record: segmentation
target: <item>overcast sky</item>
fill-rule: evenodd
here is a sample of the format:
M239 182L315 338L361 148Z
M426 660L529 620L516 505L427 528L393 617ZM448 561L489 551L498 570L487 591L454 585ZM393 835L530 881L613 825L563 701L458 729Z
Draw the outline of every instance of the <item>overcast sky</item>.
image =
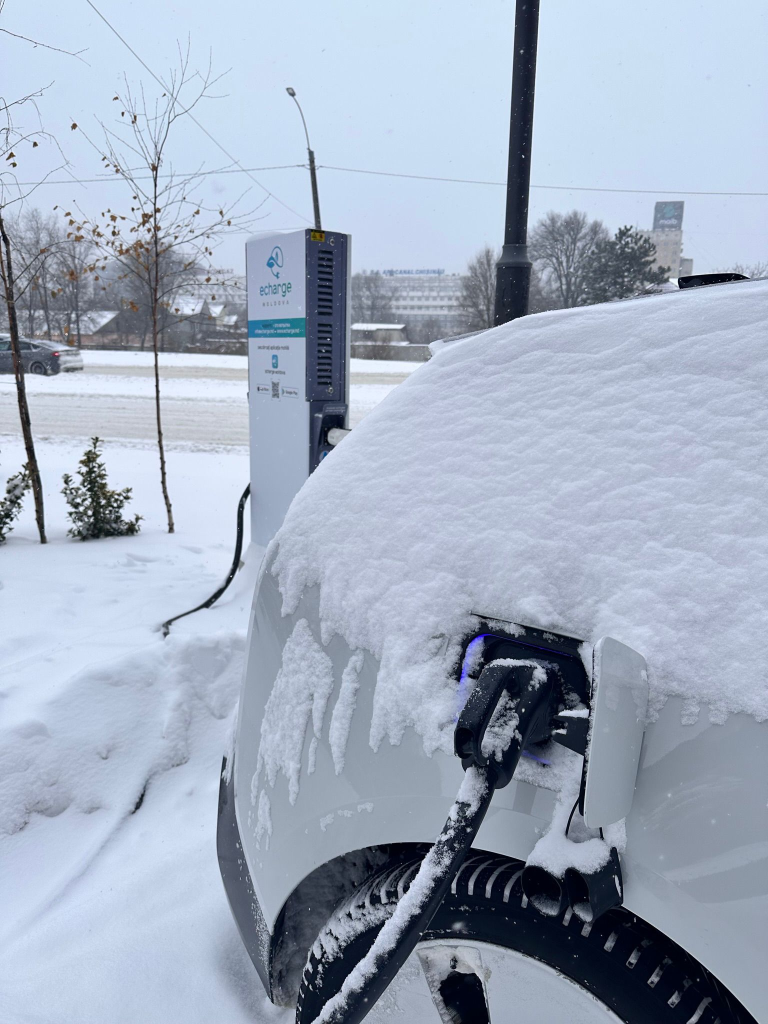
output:
M220 89L227 95L198 110L200 122L246 168L299 163L307 158L301 121L284 88L293 85L302 103L319 164L410 174L503 181L506 170L514 10L512 0L225 0L173 3L156 0L94 0L95 4L153 71L164 77L176 59L177 41L191 41L193 63L230 71ZM650 190L651 194L532 189L531 223L548 210L582 209L614 229L626 223L649 228L656 199L685 199L684 251L699 272L768 259L768 197L689 194L685 192L768 192L768 4L763 0L742 0L732 7L719 0L541 0L532 179L533 185ZM409 180L320 169L320 198L324 226L352 233L354 268L440 267L459 272L478 247L502 241L504 187ZM101 173L97 156L69 126L73 119L98 138L96 119L115 117L114 94L122 75L155 88L147 72L84 0L6 0L2 26L56 46L84 52L80 61L0 35L3 95L11 98L52 82L39 106L46 128L58 135L74 176L84 178ZM268 199L258 229L307 226L312 212L307 170L256 171L256 179L301 216ZM124 184L48 185L33 200L42 209L77 201L86 212L131 201ZM176 169L221 168L228 161L193 123L179 128L173 151ZM266 194L243 174L208 177L209 198L218 202L251 186L245 205L255 206ZM243 235L224 242L216 262L243 271ZM39 167L53 155L41 153Z

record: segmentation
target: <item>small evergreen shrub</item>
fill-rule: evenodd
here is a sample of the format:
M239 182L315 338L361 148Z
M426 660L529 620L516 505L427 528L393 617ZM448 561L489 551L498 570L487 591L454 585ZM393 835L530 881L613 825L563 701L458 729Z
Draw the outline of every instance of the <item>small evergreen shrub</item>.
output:
M123 509L131 499L132 489L128 488L118 491L110 489L107 484L107 471L102 459L100 448L103 443L98 437L94 437L79 463L80 484L75 484L69 474L64 475L62 492L69 507L68 517L73 525L68 532L70 536L84 540L113 536L134 535L140 530L139 523L143 517L137 515L131 519L123 519Z
M31 480L26 466L18 473L13 475L7 480L5 497L0 502L0 543L4 542L13 528L14 523L20 512L25 492L31 488Z

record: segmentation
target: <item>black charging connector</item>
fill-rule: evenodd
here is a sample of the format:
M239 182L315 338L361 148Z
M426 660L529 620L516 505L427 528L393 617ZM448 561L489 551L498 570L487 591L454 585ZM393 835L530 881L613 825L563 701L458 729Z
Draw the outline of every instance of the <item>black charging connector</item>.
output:
M465 770L472 766L485 769L492 789L499 789L509 784L526 744L543 742L550 736L550 722L555 694L554 678L541 663L531 660L502 659L487 665L482 671L459 717L454 734L454 751L461 759Z

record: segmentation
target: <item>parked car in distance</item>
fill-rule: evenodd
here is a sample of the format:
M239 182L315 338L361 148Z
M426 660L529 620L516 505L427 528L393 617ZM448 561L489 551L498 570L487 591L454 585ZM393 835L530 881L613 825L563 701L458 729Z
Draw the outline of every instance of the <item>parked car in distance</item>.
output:
M24 372L42 375L48 375L84 369L82 355L78 350L46 340L30 339L23 338L19 341ZM0 334L0 373L13 373L13 362L9 334Z

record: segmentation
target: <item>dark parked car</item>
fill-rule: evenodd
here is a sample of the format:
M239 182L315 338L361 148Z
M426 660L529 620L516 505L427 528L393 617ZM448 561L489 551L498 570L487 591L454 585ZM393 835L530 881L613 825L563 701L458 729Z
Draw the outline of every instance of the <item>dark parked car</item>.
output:
M33 339L20 339L21 354L24 371L41 375L48 375L83 369L83 360L79 351L49 341ZM10 335L0 333L0 373L13 373L13 363L10 345Z

